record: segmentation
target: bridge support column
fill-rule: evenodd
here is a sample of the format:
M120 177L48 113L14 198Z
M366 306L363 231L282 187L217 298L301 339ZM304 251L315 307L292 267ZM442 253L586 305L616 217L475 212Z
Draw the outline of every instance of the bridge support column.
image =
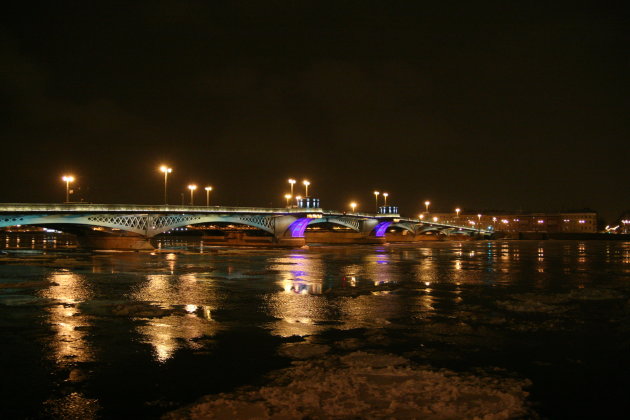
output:
M306 228L312 219L304 217L286 216L275 217L275 226L274 241L278 246L289 247L301 247L306 245L305 232Z
M361 222L361 231L360 229L361 237L359 243L372 244L382 244L386 242L385 232L387 228L391 222L383 222L373 219L368 219Z

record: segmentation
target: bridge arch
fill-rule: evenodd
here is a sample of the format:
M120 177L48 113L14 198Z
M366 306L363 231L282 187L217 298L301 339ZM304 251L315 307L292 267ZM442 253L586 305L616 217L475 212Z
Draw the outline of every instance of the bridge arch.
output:
M153 220L151 228L152 234L149 236L154 236L158 234L163 233L176 228L191 225L195 225L213 223L222 223L237 224L250 226L275 235L275 216L249 215L162 215Z
M415 225L408 223L403 222L399 222L397 223L393 223L388 227L391 228L398 228L409 231L410 232L414 234L416 233Z
M0 227L7 227L21 225L52 226L58 227L70 226L100 227L125 231L149 238L176 228L189 225L212 223L229 223L246 225L257 228L272 234L275 234L275 215L218 215L176 214L170 215L148 214L98 214L86 215L50 214L48 215L16 215L0 217Z
M328 223L349 228L357 232L361 232L361 220L357 218L343 217L322 217L324 218L311 219L310 225L322 223Z

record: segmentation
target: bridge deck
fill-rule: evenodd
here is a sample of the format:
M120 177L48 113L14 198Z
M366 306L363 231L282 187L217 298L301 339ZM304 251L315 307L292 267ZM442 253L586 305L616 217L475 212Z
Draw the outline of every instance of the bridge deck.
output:
M430 227L442 228L451 228L470 232L477 231L484 234L493 233L482 229L475 229L468 226L461 226L441 223L411 218L401 218L399 214L385 214L354 212L342 212L317 208L285 208L207 206L167 205L106 204L84 203L61 203L57 204L37 203L1 203L0 208L0 214L83 214L87 213L98 214L111 214L115 213L128 214L132 213L141 214L162 214L166 213L177 214L213 214L222 215L226 214L255 215L312 215L316 217L346 217L352 218L390 220L396 223L406 223L419 224Z

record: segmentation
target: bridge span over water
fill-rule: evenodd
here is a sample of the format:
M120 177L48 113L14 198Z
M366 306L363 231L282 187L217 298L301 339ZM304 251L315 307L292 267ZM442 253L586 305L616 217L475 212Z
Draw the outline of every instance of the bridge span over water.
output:
M384 243L387 229L396 228L408 231L411 235L418 235L432 231L446 235L459 234L489 236L491 232L472 228L410 218L402 218L399 214L379 213L342 212L317 208L271 208L249 207L193 206L103 204L71 203L67 204L0 204L0 228L15 226L33 225L76 234L81 245L88 248L111 248L144 249L152 247L148 239L184 226L219 224L246 225L266 232L273 238L272 243L281 246L301 246L305 244L305 232L308 227L323 223L344 227L359 233L357 243Z

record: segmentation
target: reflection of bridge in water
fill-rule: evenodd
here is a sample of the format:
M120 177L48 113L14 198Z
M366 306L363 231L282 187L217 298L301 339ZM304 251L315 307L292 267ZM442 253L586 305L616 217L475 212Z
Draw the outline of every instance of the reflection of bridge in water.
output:
M309 227L325 224L342 227L355 233L353 243L384 243L387 229L402 230L413 236L434 232L445 235L455 234L488 236L491 232L467 227L402 217L394 213L349 213L325 210L320 208L286 208L171 206L124 205L106 204L0 204L0 227L32 225L76 234L81 245L86 248L151 249L149 239L180 227L213 224L225 224L249 226L267 233L273 244L280 246L301 246L305 244L305 231Z

